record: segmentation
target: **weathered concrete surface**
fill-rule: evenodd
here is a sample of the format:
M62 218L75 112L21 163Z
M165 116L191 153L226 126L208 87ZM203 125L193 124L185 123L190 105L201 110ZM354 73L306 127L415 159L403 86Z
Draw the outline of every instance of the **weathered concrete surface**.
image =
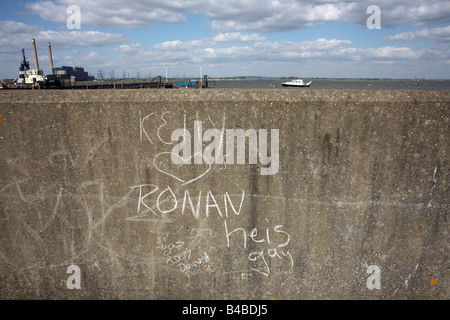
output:
M448 157L450 92L393 91L269 90L157 90L0 92L0 299L315 299L448 299ZM279 129L279 171L274 175L260 175L262 164L204 164L176 166L171 162L171 134L176 129L184 127L193 134L195 120L202 120L203 129ZM81 289L68 289L77 282L76 273L67 272L70 265L79 266Z

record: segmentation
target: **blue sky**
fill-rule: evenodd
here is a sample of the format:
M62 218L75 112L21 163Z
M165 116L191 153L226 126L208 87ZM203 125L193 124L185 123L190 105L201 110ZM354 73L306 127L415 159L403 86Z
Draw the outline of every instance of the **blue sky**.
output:
M172 0L167 2L150 0L78 0L57 0L33 1L1 0L0 8L0 78L13 78L18 76L22 47L30 63L34 67L31 39L36 38L40 66L46 75L49 71L47 43L52 43L54 65L82 66L95 77L101 68L105 76L152 77L165 74L167 68L169 76L197 77L201 71L211 77L256 76L346 77L363 78L372 77L395 78L450 78L450 2L446 0L381 0L377 1L317 0L306 1L286 0L224 0L220 1L200 0ZM71 15L66 9L73 4L80 9L79 29L68 29L67 21ZM380 10L379 29L368 29L367 21L374 14L366 9L375 4Z

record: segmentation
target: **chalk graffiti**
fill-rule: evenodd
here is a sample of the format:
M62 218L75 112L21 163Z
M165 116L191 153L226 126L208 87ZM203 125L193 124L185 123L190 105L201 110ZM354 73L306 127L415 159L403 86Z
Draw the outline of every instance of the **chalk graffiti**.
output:
M227 221L225 219L224 225L227 247L236 246L245 249L251 245L253 247L256 245L261 247L254 251L251 251L248 255L248 260L256 263L250 269L266 276L270 275L269 259L281 260L288 259L287 265L290 266L283 272L291 272L294 262L289 250L286 248L290 242L291 237L288 232L284 231L282 225L277 225L272 228L266 228L265 232L262 236L258 235L258 229L255 228L248 232L243 228L239 227L230 231ZM232 235L234 239L231 241Z
M211 263L211 260L206 251L204 251L200 254L188 248L185 242L181 240L169 242L168 236L170 235L167 234L157 237L157 244L156 248L161 250L165 258L165 265L174 266L181 272L187 276L195 275L201 272L210 272L214 270Z
M160 172L165 174L173 178L182 183L182 185L186 185L196 181L200 179L207 174L208 174L212 167L212 165L206 157L202 155L200 156L204 159L207 166L206 170L205 170L198 175L193 178L189 179L190 178L184 178L176 173L164 168L160 166L159 162L166 163L164 157L169 154L171 159L178 158L183 159L179 155L172 152L163 152L159 153L154 157L153 162L154 167ZM196 154L188 158L190 159L197 156ZM188 175L192 175L190 171Z
M187 157L183 152L173 152L174 147L185 148L189 132L186 127L186 114L184 114L181 141L172 141L170 129L176 119L174 113L163 110L139 114L139 138L141 150L135 150L120 137L109 136L93 139L91 147L79 154L63 149L52 152L38 161L33 161L27 156L4 160L10 171L0 190L6 215L2 223L14 227L21 235L22 243L14 243L13 248L27 247L28 251L13 256L0 252L6 262L21 272L26 269L38 267L44 262L53 267L66 266L74 259L87 257L93 248L99 248L111 257L120 257L133 262L133 254L120 249L122 244L108 225L112 220L120 221L152 223L162 221L176 225L181 222L176 217L189 217L191 221L199 224L189 226L173 243L164 238L157 241L157 247L165 261L164 266L174 266L176 270L190 276L220 270L213 265L217 253L237 232L227 235L221 225L210 226L202 221L233 221L244 219L244 214L248 213L248 195L244 187L234 186L227 190L195 183L216 172L224 177L227 163L234 164L227 160L233 151L238 159L237 164L241 164L243 155L247 152L252 156L249 165L256 163L268 165L267 170L276 169L278 156L273 153L270 157L263 145L268 137L268 132L254 130L244 131L225 129L225 112L222 119L221 129L216 127L209 114L204 122L197 119L194 123L198 132L205 126L199 141L196 135L191 136L194 143L194 152ZM128 163L119 167L114 163L114 170L125 169L132 173L128 189L121 194L112 192L119 183L100 170L85 172L101 162L99 155L104 155L118 146L123 147L121 151L130 155ZM289 258L287 247L276 247L288 241L287 237L274 247L264 247L255 233L250 231L246 237L262 247L249 249L236 259L255 263L254 269L259 270L257 264L266 259ZM63 245L68 248L64 255L59 256L53 253L50 239L55 230L76 230L60 237ZM163 176L165 180L143 180L141 168L145 162L151 172L151 177ZM227 150L227 132L238 141L233 150ZM252 143L243 151L239 149L240 139L249 139ZM184 172L172 159L184 160L189 159ZM274 140L271 147L274 153L279 143ZM282 235L283 228L279 226L273 232ZM71 181L74 172L80 172L81 176ZM195 174L188 168L197 165ZM157 233L156 229L150 228L151 232ZM270 136L275 139L278 132ZM25 213L12 214L18 211Z
M109 194L109 190L104 180L100 178L91 180L70 181L70 173L85 167L92 157L96 153L106 146L104 138L93 142L93 147L84 154L73 156L71 152L64 149L52 152L38 160L34 160L25 155L5 160L8 167L7 174L3 174L5 181L0 189L0 196L3 210L8 213L1 221L1 227L5 230L16 230L20 240L11 242L11 254L0 249L0 254L8 264L18 272L35 268L41 268L43 263L49 268L53 268L65 266L75 259L83 257L94 246L98 246L103 249L110 250L97 241L107 232L105 226L112 215L128 205L133 191L131 190L120 197L114 197ZM60 244L67 245L68 249L62 254L55 254L53 237L56 231Z
M144 184L133 186L129 188L139 190L137 204L137 215L142 214L142 210L146 210L156 216L174 212L178 208L181 202L181 216L190 211L196 219L200 218L200 209L203 208L205 217L209 217L214 212L221 217L228 217L232 214L239 215L243 206L245 195L245 190L239 195L231 195L227 192L222 195L216 195L210 190L202 195L202 191L200 190L197 197L191 196L189 189L185 189L182 197L176 195L169 185L163 189L154 184ZM233 202L232 198L239 196L241 200ZM223 203L218 201L219 197L223 199ZM133 217L128 219L135 219ZM196 202L192 200L197 200Z
M210 262L210 258L208 256L206 252L204 252L200 257L196 259L191 262L185 263L182 262L177 265L180 271L187 275L194 275L204 271L213 271L212 267L208 264Z
M165 256L172 254L173 250L181 247L184 246L185 243L182 241L177 241L174 243L170 243L168 244L166 243L168 235L167 233L166 235L157 237L157 244L156 248L161 250Z
M208 120L214 127L203 131L203 121L195 120L193 127L193 134L187 129L185 113L183 120L183 128L175 129L171 134L170 139L163 138L161 130L170 124L164 116L171 111L165 111L160 114L161 123L153 128L157 132L152 132L149 128L148 122L157 116L157 112L152 112L143 117L139 110L139 140L141 144L146 140L155 146L157 140L164 146L176 144L169 150L154 155L153 163L156 169L184 184L188 184L201 178L209 172L213 164L229 165L246 163L246 155L248 154L250 165L261 164L260 175L275 175L279 169L279 129L270 129L270 156L268 152L268 129L262 129L225 129L226 117L224 113L221 130L216 128L208 114ZM179 166L192 164L196 165L207 164L209 169L193 179L184 179L167 169L158 166L158 159L170 154L171 163ZM248 140L248 153L246 146L246 140ZM204 142L208 144L203 147Z
M232 242L245 249L241 259L250 262L251 270L267 276L271 273L269 265L274 265L279 261L290 269L294 263L288 247L290 234L284 230L282 224L264 230L265 238L260 237L256 228L247 232L242 228L228 230L229 219L238 218L244 212L249 212L245 207L246 192L244 188L238 193L227 191L220 194L210 189L193 191L190 185L215 172L218 165L222 165L220 170L226 169L227 165L246 164L246 156L250 165L258 164L269 166L260 168L261 175L275 175L278 171L279 163L279 131L275 129L270 130L270 156L268 152L268 130L264 129L226 129L226 113L223 114L221 128L217 128L209 114L204 122L197 116L193 123L193 131L187 128L187 114L183 113L182 128L170 131L176 120L171 112L162 110L149 112L145 115L139 110L139 141L141 145L151 147L153 168L159 173L172 178L173 183L163 186L148 182L141 184L130 186L136 196L136 215L127 219L134 221L152 221L156 216L175 222L177 217L189 215L196 220L201 220L206 218L223 219L224 229L216 236L228 247L233 246ZM197 228L192 236L172 243L167 243L167 236L158 238L158 247L167 258L166 265L176 265L179 271L191 275L199 273L199 267L211 262L210 256L206 251L194 254L187 244L191 240L204 236L212 237L212 229ZM242 233L242 238L238 238L237 233ZM253 244L247 249L248 242ZM206 128L209 122L210 127Z

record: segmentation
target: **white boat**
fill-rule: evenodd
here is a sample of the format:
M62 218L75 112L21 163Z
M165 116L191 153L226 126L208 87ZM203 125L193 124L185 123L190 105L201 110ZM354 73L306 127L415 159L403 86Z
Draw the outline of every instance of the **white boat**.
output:
M282 83L281 84L282 86L289 87L309 87L312 82L313 81L306 82L301 79L295 79L290 81Z
M28 84L33 84L45 81L43 71L39 67L39 66L36 48L34 37L32 40L35 64L36 68L35 69L31 69L28 61L25 56L25 50L22 48L23 60L19 69L20 71L19 78L17 83Z
M22 74L25 81L23 81L27 84L32 84L40 82L43 82L44 80L43 70L31 69L27 69L29 70L20 71L20 81L22 78Z

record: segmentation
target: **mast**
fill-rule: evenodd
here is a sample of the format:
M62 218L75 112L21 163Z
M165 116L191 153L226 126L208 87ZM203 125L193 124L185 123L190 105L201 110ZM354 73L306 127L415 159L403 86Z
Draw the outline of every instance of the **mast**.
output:
M20 71L24 71L30 69L29 64L29 63L26 58L25 53L25 51L22 47L23 60L21 65L21 69L24 69Z
M24 81L26 78L27 70L31 69L30 68L29 63L26 58L25 53L25 51L23 47L22 50L23 60L22 62L19 70L23 72L19 77L23 79Z

